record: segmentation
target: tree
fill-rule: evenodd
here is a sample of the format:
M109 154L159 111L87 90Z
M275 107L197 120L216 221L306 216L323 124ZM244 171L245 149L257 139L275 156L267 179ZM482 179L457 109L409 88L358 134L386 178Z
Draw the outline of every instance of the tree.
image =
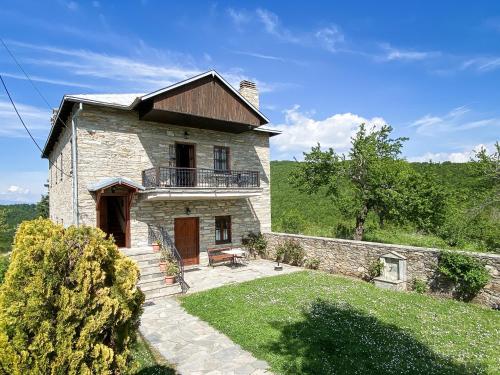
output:
M8 231L9 227L7 223L6 217L6 213L4 209L0 209L0 234L3 234Z
M134 262L121 254L111 240L99 229L88 227L71 227L66 229L46 219L35 219L21 224L16 234L10 265L0 290L0 374L121 374L129 372L130 360L129 345L134 342L144 296L136 287L139 271Z
M50 217L49 216L49 195L44 193L41 197L40 201L36 204L36 211L37 217L46 218Z
M320 144L312 148L310 153L304 153L304 160L292 175L292 183L301 190L310 194L317 193L320 187L325 186L327 195L336 200L340 201L341 205L354 213L356 220L354 239L359 240L363 238L365 221L369 212L373 211L382 219L394 210L394 195L398 193L402 178L407 173L406 162L399 158L403 143L407 138L389 138L393 128L387 125L382 126L378 131L374 127L369 132L362 123L357 133L351 140L352 145L347 157L343 155L338 155L332 148L322 152ZM352 198L348 198L344 193L347 189L354 192Z

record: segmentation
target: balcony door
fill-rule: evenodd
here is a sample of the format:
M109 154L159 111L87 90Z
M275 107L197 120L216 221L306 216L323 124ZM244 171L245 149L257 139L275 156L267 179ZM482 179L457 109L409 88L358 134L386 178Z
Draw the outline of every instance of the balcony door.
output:
M195 144L176 143L176 187L194 187L196 184L196 175L195 148Z

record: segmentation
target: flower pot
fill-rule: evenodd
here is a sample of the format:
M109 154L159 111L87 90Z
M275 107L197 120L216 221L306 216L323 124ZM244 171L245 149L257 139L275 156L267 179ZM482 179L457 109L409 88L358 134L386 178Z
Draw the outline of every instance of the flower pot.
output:
M167 263L165 262L161 262L160 261L159 266L161 272L165 272L166 270Z
M153 245L152 243L153 251L155 252L159 252L160 250L160 245L158 243L154 243Z
M175 282L176 277L174 276L165 276L165 284L170 285L174 284Z

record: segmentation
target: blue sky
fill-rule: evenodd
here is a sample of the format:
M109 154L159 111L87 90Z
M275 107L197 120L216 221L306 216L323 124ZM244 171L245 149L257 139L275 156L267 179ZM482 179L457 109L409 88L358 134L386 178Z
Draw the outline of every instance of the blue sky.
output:
M466 161L472 150L480 146L489 147L500 138L500 2L418 1L351 2L342 4L330 2L170 2L145 0L141 1L29 1L4 2L0 10L0 34L52 106L57 107L63 95L69 93L148 92L213 68L235 85L243 78L257 82L261 95L261 109L284 134L272 140L272 158L276 160L298 158L316 142L345 153L352 135L360 122L393 125L396 135L409 137L403 153L409 160ZM37 201L44 188L47 164L23 131L4 94L0 91L0 202ZM50 110L0 46L0 70L28 125L42 145L48 133Z

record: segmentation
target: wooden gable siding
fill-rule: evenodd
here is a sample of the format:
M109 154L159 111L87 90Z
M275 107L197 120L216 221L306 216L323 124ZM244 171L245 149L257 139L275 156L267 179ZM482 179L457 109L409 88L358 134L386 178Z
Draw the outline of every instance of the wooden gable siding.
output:
M254 126L258 126L262 124L261 119L250 109L248 105L220 83L218 79L211 77L207 77L206 79L200 80L159 96L153 99L153 110L160 110L186 114L207 118L243 124L248 124Z

